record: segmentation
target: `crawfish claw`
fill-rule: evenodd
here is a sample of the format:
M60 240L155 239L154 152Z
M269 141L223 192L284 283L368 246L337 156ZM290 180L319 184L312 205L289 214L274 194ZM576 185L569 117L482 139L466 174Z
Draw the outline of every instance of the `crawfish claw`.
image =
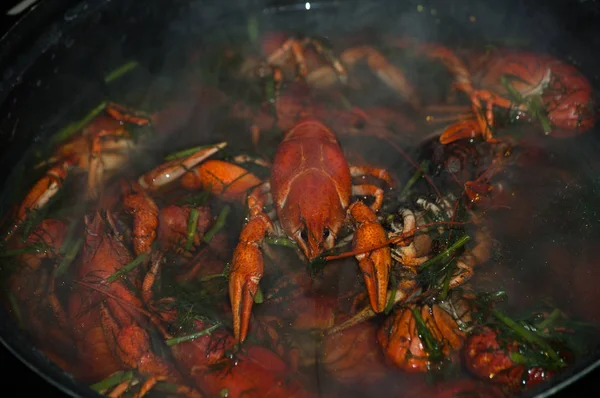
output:
M262 275L258 275L248 276L238 272L235 272L230 275L229 286L233 315L233 322L234 334L238 342L243 342L247 335L254 298L258 290L260 280Z
M387 242L387 235L384 229L378 221L376 215L371 208L361 202L355 202L349 208L349 214L357 226L353 243L353 250L364 250L364 252L360 253L355 256L359 262L359 266L363 274L372 309L377 313L381 312L385 309L387 298L387 292L391 262L391 251L389 246L385 246L374 250L365 250L371 247L379 246Z
M264 271L264 261L260 245L267 231L273 231L273 226L267 215L263 213L259 213L246 224L241 232L239 242L234 251L231 272L229 276L229 292L233 316L234 338L239 342L243 342L247 335L253 301L258 289L259 283Z

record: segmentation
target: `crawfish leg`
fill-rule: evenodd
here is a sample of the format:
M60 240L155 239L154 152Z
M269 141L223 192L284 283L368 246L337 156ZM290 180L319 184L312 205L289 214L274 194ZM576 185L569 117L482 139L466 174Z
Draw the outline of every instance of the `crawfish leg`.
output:
M386 182L390 186L395 186L388 171L384 169L367 166L350 166L350 172L352 177L371 176L378 178ZM375 200L371 207L375 212L380 209L383 199L383 195L384 193L382 189L373 185L365 184L360 185L354 185L352 188L352 195L366 195L373 196Z
M386 303L389 276L392 260L390 246L385 246L378 249L361 253L355 256L359 262L359 266L362 272L369 296L372 309L378 313L384 310ZM361 202L355 202L349 207L348 212L349 216L357 226L354 237L353 244L353 251L366 249L370 247L377 246L385 243L388 239L385 231L378 221L376 215L373 210Z
M56 319L61 330L68 331L70 330L70 326L68 322L66 313L55 292L55 280L54 276L51 276L48 286L47 295L48 302L51 309Z
M390 186L394 186L394 183L389 173L386 169L367 166L350 166L350 172L352 177L372 176L382 180L386 182Z
M374 201L371 205L371 209L374 211L378 211L381 207L383 200L383 195L384 193L382 189L374 185L364 184L360 185L352 185L352 195L357 196L370 196L374 197Z
M150 253L152 249L152 245L156 239L159 220L158 216L159 210L157 205L151 197L142 190L136 192L128 195L124 199L124 205L127 211L133 215L133 244L136 255L140 255L146 253Z
M417 249L414 242L416 227L416 218L413 211L409 209L401 209L399 214L403 217L402 228L400 235L391 238L391 242L397 247L392 251L392 255L396 260L405 265L412 267L418 266L430 258L426 256L419 257Z
M175 301L173 297L164 297L155 302L153 296L153 287L159 276L160 268L164 261L164 256L160 253L154 255L151 261L151 267L143 278L141 293L142 299L146 306L154 313L158 313L160 318L166 312L164 309L158 310L163 304L171 304ZM160 330L166 335L168 335L162 326L162 319L158 319L152 314L151 319ZM166 315L168 318L169 314Z
M8 240L17 229L26 221L30 214L44 207L59 191L63 185L71 163L65 162L52 168L31 188L17 209L16 219L7 233L4 239Z
M95 135L90 145L90 155L88 177L88 195L91 197L96 197L98 193L100 183L101 183L104 172L104 164L101 157L103 148L104 141L108 139L121 140L126 141L127 133L125 129L122 127L115 130L102 130Z
M243 154L234 157L233 160L236 163L240 164L247 163L251 163L267 168L271 168L272 164L267 160L258 158Z
M112 390L107 396L110 398L118 398L122 396L127 390L131 384L131 380L127 380L115 386Z
M144 126L151 123L151 118L138 111L134 111L121 105L114 103L108 103L105 109L106 113L116 120L121 121L140 126Z
M475 125L470 121L461 121L454 125L452 125L440 136L440 142L446 144L462 138L469 138L474 135L479 134L483 135L488 141L493 140L489 122L485 116L491 114L491 108L485 110L480 101L487 99L483 91L479 91L474 88L472 82L472 77L466 65L453 51L446 47L435 43L417 43L415 40L407 39L392 40L393 45L403 48L411 48L419 53L424 54L428 57L440 61L454 76L454 82L453 87L457 90L462 91L470 97L474 113L477 120L475 121L477 128L476 132L471 128Z
M390 63L386 57L373 47L367 46L358 46L344 51L340 57L344 64L351 67L360 60L366 60L367 65L372 72L388 87L396 92L404 99L410 103L416 109L420 109L420 100L416 93L417 91L409 81L404 72Z
M152 376L145 381L142 385L139 390L134 396L134 398L140 398L144 396L159 382L164 381L168 381L168 378L164 376ZM189 397L201 398L203 396L193 389L187 386L183 385L175 385L175 393L180 394L184 396Z
M306 60L303 53L308 40L308 39L301 40L294 38L289 38L275 51L267 58L267 63L270 65L282 65L286 60L290 53L292 54L298 69L298 73L303 79L308 74L307 67Z
M475 247L465 251L457 260L458 273L450 280L449 286L451 289L459 286L467 282L472 276L474 272L473 269L477 266L489 260L492 254L493 242L491 234L487 227L481 225L475 235Z

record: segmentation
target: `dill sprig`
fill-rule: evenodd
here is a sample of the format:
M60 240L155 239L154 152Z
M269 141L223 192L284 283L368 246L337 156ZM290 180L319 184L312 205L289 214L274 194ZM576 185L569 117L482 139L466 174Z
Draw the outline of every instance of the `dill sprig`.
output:
M270 237L267 237L263 240L265 244L272 245L287 247L295 249L299 248L298 247L297 243L293 240L287 237L278 237L274 238Z
M566 366L564 361L543 337L542 337L534 331L528 329L504 314L504 313L496 309L492 309L491 314L495 318L514 332L518 336L527 342L533 344L541 349L543 355L548 357L551 361L550 362L552 368L560 368Z
M411 311L415 320L415 324L419 337L423 343L425 349L429 355L429 359L433 362L440 362L444 359L444 355L442 350L442 346L438 340L433 335L427 326L417 307L412 307Z
M16 257L25 254L34 254L39 253L50 252L54 250L54 248L42 241L37 241L27 246L15 249L11 249L2 251L0 249L0 258L5 258Z
M447 272L448 268L452 266L455 259L452 257L456 251L463 247L470 239L470 235L464 235L460 237L453 243L439 254L423 263L418 270L417 280L422 283L427 284L431 284L438 280L442 276L446 276L445 272Z
M406 196L410 191L410 190L415 183L423 176L426 170L428 170L429 164L430 164L429 160L425 160L420 163L419 169L417 169L413 175L406 184L400 193L399 197L402 198Z
M64 275L74 260L77 256L80 250L83 245L84 239L82 238L77 238L77 239L70 241L66 247L65 252L63 258L57 267L54 272L54 276L58 277Z
M185 251L189 251L192 249L197 227L198 219L200 214L198 210L194 208L192 208L189 215L187 229L187 238L185 246Z
M101 381L90 386L91 389L99 393L117 386L125 381L133 380L134 376L133 371L118 371L105 379Z
M97 116L104 111L107 105L107 101L103 101L89 112L81 119L77 121L71 123L66 126L60 130L51 138L51 143L56 144L65 141L88 124Z
M539 121L545 134L549 134L551 132L552 128L551 124L546 114L545 108L540 95L537 95L527 99L522 96L512 85L509 81L509 77L512 80L516 80L527 83L522 79L517 76L511 75L502 75L500 79L501 84L505 87L512 99L514 101L520 104L525 104L531 114L531 116Z
M196 152L214 147L214 145L200 145L202 146L198 146L190 148L189 148L169 154L169 155L165 156L165 161L170 161L183 158L188 157L196 153Z
M122 276L132 271L141 264L145 261L148 256L148 253L142 253L129 263L125 265L120 269L106 278L107 283L112 283Z
M225 225L227 217L231 209L229 205L225 205L222 209L217 217L217 218L210 230L206 232L203 238L203 242L208 243Z
M166 340L166 345L171 346L185 342L190 341L202 336L209 335L216 329L222 325L218 322L212 326L205 329L188 335L177 337Z
M547 317L538 313L530 314L522 318L513 318L495 307L496 303L506 298L506 293L502 291L488 293L490 292L478 293L472 301L474 310L472 314L475 323L489 327L497 333L499 342L514 363L524 365L528 368L539 367L550 370L558 370L568 365L565 360L560 354L564 348L575 354L581 354L586 350L578 345L584 340L587 344L591 341L585 333L590 332L589 337L597 336L597 329L588 324L577 325L577 323L567 318L559 309L554 308Z
M115 69L107 74L104 78L105 83L109 83L113 81L118 79L138 66L138 62L136 61L130 61L126 63Z

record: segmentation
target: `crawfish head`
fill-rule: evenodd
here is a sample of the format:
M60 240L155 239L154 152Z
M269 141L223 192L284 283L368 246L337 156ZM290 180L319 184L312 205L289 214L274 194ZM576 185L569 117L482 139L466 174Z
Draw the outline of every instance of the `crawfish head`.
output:
M307 258L311 260L317 257L325 250L331 249L334 245L338 233L344 221L346 203L342 203L335 186L330 181L328 176L318 172L308 172L303 176L299 177L289 192L287 200L279 211L281 225L289 236L296 241Z
M352 183L348 164L333 132L318 120L305 119L288 132L284 140L279 147L273 163L273 171L271 177L271 190L280 222L287 235L296 241L309 260L316 258L325 250L333 247L337 234L345 220L345 211L349 205L352 189Z

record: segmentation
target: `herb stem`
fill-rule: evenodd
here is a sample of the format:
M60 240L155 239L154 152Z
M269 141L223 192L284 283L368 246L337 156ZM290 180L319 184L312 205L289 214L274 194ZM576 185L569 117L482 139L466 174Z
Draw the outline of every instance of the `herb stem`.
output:
M138 256L131 262L127 264L117 271L111 275L106 279L109 284L113 282L123 275L130 272L145 261L148 255L147 253L143 253Z
M215 223L209 231L207 231L202 240L206 243L210 242L210 241L218 231L224 227L227 217L230 211L230 206L226 205L219 214Z
M562 312L558 309L554 309L553 311L547 318L543 320L538 324L536 326L537 329L542 331L547 328L559 318Z
M57 277L62 276L66 272L73 261L79 252L83 244L83 238L78 238L75 242L69 245L63 258L61 262L54 272L54 276Z
M521 325L511 319L496 309L492 309L491 313L494 317L517 333L519 335L529 342L536 345L542 349L550 358L554 360L558 363L560 367L564 366L564 361L561 359L553 348L541 338Z
M452 275L455 269L454 265L454 261L451 261L447 266L447 271L445 276L442 290L440 294L440 299L444 301L447 297L449 290L450 282L452 278Z
M221 274L217 274L209 275L199 279L199 282L204 282L219 278L223 277L223 278L227 277L227 274L223 273Z
M406 195L412 187L424 174L423 170L428 168L429 164L429 160L424 160L419 166L419 167L401 191L399 196L402 197Z
M109 83L119 78L130 71L136 68L138 65L137 61L130 61L117 68L106 75L104 79L105 83Z
M198 332L189 335L173 338L166 340L166 345L171 346L176 345L185 342L190 341L202 336L209 335L222 324L219 322L208 328Z
M133 379L133 371L128 371L124 372L120 371L113 374L107 378L101 381L90 386L90 388L97 392L100 392L111 388L116 386L125 381Z
M193 207L190 212L188 220L187 237L185 248L186 251L190 251L192 249L196 232L199 215L200 214L198 210Z
M440 360L443 356L439 343L434 337L431 333L417 308L413 307L411 311L415 320L415 325L417 329L419 336L424 344L425 347L432 360Z
M198 146L186 149L170 154L165 157L165 160L168 161L174 160L190 156L202 150L214 147L214 145L200 145L202 146Z
M441 261L451 256L453 252L465 245L470 239L470 236L464 235L446 249L436 256L422 264L419 268L420 272Z
M264 238L264 243L271 245L275 245L293 248L297 248L298 247L295 241L286 237L272 238L267 238Z
M106 108L107 102L103 101L80 120L69 124L54 135L51 140L55 144L61 142L69 138L78 131L82 129L86 125L90 122Z

